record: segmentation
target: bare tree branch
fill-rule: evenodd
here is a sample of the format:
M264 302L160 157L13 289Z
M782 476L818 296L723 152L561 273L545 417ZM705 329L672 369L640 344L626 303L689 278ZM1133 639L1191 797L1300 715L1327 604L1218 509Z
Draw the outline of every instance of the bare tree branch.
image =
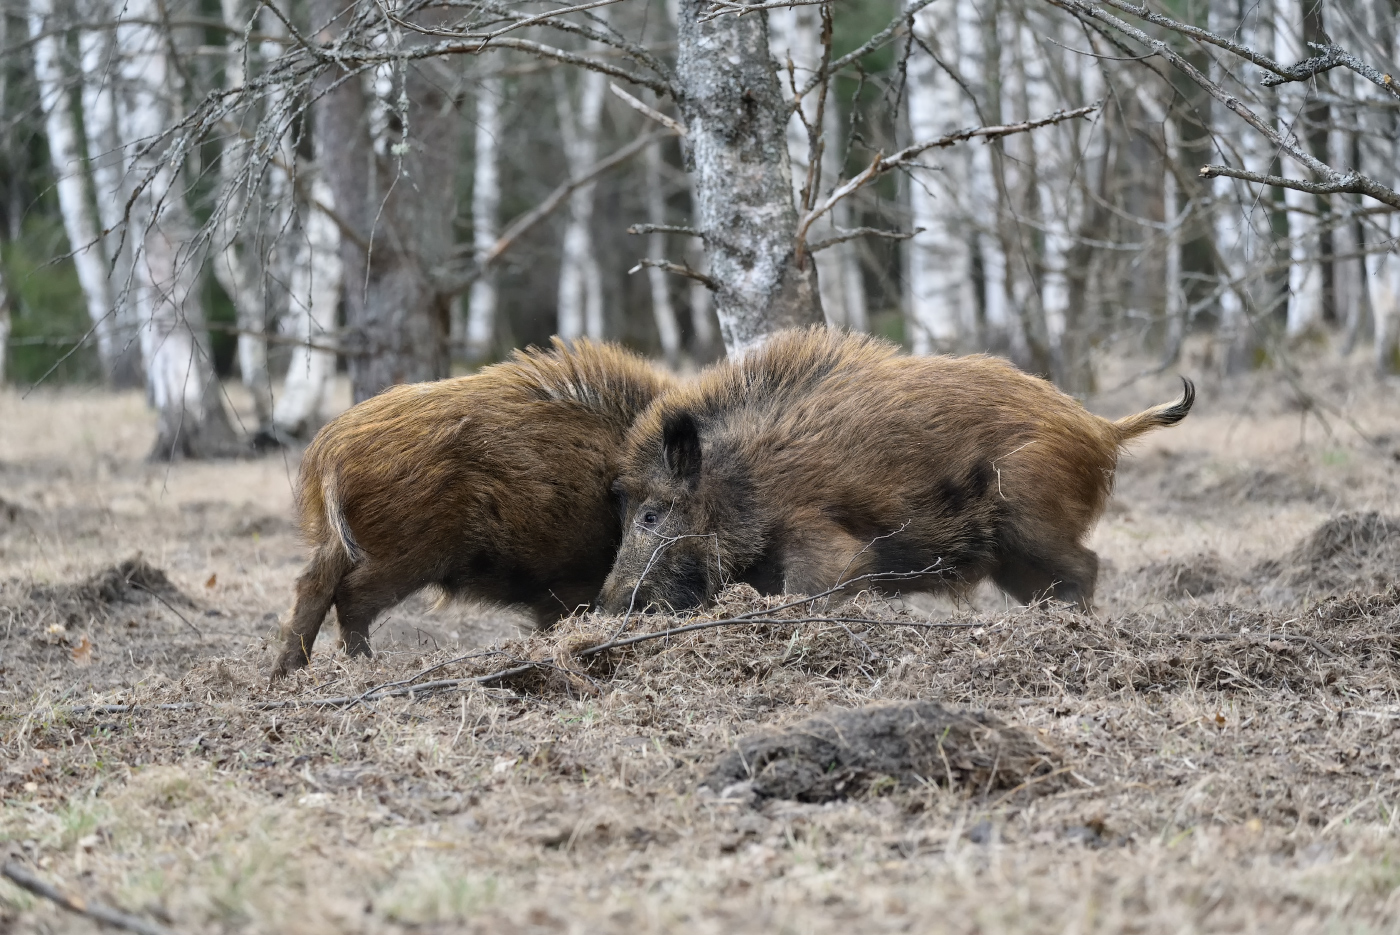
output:
M1392 77L1365 63L1351 53L1334 45L1323 45L1309 42L1309 47L1319 50L1321 54L1294 65L1287 75L1264 76L1261 83L1267 87L1273 87L1292 81L1302 81L1339 66L1348 68L1385 90L1400 101L1400 89Z
M882 174L911 164L922 153L935 148L945 148L954 144L980 137L988 140L1019 133L1085 116L1097 110L1101 101L1080 108L1057 111L1045 117L1016 124L977 128L959 131L933 140L913 144L887 158L879 154L862 173L839 186L819 205L808 211L799 224L797 235L797 251L799 256L810 249L805 246L806 235L812 224L844 198L848 197Z
M861 237L868 236L893 240L907 240L923 232L925 228L920 227L911 232L905 232L866 227L860 227L851 229L836 228L840 232L836 236L812 243L807 246L807 253L812 254L844 242Z
M103 924L142 935L172 935L171 930L154 922L109 907L98 902L66 894L13 862L6 862L0 869L0 874L15 884L29 892L49 900L69 911L95 920Z
M680 122L649 106L614 83L609 83L609 90L626 104L650 119L665 126L678 136L684 137L688 134L686 127Z
M1153 37L1086 0L1047 0L1052 4L1078 17L1106 24L1160 55L1290 157L1324 180L1323 184L1343 186L1331 191L1363 194L1390 205L1400 207L1400 193L1356 173L1340 173L1310 153L1292 132L1280 133L1269 123L1258 116L1236 97L1226 91L1165 42ZM1286 71L1275 62L1234 43L1228 43L1202 29L1187 26L1119 0L1101 0L1115 7L1129 9L1133 14L1186 35L1219 45L1280 74Z
M1200 170L1200 178L1227 177L1272 186L1297 190L1317 195L1338 194L1361 194L1376 198L1395 208L1400 208L1400 197L1393 191L1377 184L1355 172L1343 174L1333 172L1333 178L1326 182L1319 183L1264 174L1217 165L1205 165Z
M687 265L683 265L662 259L648 259L640 259L637 264L628 271L629 275L634 274L645 268L656 268L664 271L700 282L712 291L718 290L719 286L713 279L693 269Z

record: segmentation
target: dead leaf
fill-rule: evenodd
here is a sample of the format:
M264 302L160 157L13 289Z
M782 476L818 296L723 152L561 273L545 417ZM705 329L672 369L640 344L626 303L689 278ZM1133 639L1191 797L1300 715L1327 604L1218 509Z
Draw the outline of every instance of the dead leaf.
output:
M77 644L72 647L71 652L73 662L80 667L84 667L90 665L92 661L93 651L93 644L85 634Z
M204 585L207 589L211 589L215 587L217 583L217 573L213 573L206 581Z
M1215 721L1217 725L1223 727L1226 723L1226 719L1221 711L1216 713L1215 717Z

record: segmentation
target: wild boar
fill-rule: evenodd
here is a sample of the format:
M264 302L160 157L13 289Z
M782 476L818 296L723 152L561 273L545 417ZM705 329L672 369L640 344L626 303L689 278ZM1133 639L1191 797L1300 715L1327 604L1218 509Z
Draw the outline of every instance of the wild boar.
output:
M303 458L296 493L301 530L314 552L296 586L296 600L273 671L274 679L307 664L321 623L333 604L337 611L341 646L352 655L370 655L369 627L378 615L413 593L434 584L445 593L528 607L547 623L594 599L610 568L621 537L621 507L610 487L619 469L626 432L637 417L673 380L620 347L583 341L568 345L556 339L550 351L531 349L471 376L395 387L346 411L319 431Z
M718 364L688 385L659 398L631 428L626 461L616 486L626 503L626 527L620 552L599 599L604 611L693 608L707 602L726 580L749 583L762 593L817 593L860 576L877 576L862 584L905 592L967 589L986 577L1024 603L1044 596L1090 608L1099 560L1082 542L1110 496L1119 447L1142 433L1181 421L1193 407L1194 387L1185 379L1182 399L1114 422L1098 417L1048 383L993 357L906 357L885 341L817 329L784 332L738 362Z

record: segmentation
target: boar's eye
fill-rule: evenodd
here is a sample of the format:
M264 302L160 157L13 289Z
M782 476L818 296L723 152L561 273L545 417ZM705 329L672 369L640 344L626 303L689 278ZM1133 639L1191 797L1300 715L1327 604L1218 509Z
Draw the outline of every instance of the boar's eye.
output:
M656 511L648 509L643 511L640 517L640 521L644 526L653 527L659 523L659 516Z

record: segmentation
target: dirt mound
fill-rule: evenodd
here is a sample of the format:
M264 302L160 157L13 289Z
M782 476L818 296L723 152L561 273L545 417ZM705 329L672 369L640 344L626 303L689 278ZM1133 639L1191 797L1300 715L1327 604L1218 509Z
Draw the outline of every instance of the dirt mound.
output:
M84 622L93 617L104 618L121 605L158 601L176 606L193 607L195 603L177 588L162 570L149 564L139 554L116 565L110 566L75 584L52 586L37 586L30 589L28 596L31 603L38 606L50 606L70 622Z
M1233 576L1220 557L1215 552L1205 552L1189 558L1151 564L1143 569L1149 591L1169 599L1198 598L1222 589L1232 583Z
M758 796L812 802L821 802L858 795L885 778L908 786L928 781L980 790L1015 788L1033 777L1048 775L1058 766L1055 754L1016 728L1009 727L988 714L953 712L933 702L923 701L839 711L802 721L788 729L751 736L740 740L735 750L722 757L701 784L720 792L739 783L749 783Z
M1267 562L1256 572L1262 578L1273 578L1282 586L1335 592L1352 591L1383 591L1395 583L1400 572L1400 520L1374 512L1344 513L1327 520L1302 541L1280 561Z

